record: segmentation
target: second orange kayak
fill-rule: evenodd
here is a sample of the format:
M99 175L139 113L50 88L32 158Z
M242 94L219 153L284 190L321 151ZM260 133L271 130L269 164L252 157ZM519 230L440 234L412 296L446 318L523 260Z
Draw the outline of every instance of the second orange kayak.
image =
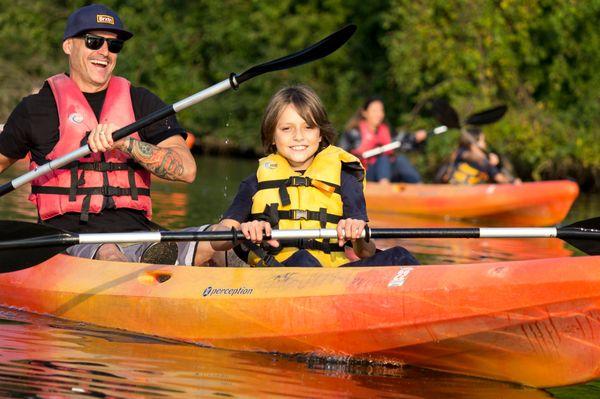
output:
M437 184L395 184L368 183L366 191L367 205L369 212L403 214L456 219L471 219L491 225L544 226L560 223L565 217L579 193L578 185L571 181L561 180L559 181L529 182L520 184L487 184L470 186Z

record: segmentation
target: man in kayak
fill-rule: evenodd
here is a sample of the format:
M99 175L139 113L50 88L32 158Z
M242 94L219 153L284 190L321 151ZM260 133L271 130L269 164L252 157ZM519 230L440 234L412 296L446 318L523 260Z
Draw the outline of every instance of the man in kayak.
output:
M418 264L417 260L401 246L378 252L373 241L360 238L368 221L364 193L364 170L358 158L332 144L335 133L320 99L313 90L305 86L294 86L281 89L273 96L264 113L261 128L262 144L268 156L260 160L257 172L243 181L233 202L218 225L214 226L214 230L240 229L249 242L243 244L247 249L237 252L252 266L321 266L325 267L383 265ZM282 229L307 229L330 228L337 230L337 239L325 239L265 240L275 227ZM221 251L231 249L233 242L211 242L213 249ZM360 260L352 262L346 250L346 243L350 243L354 253Z
M4 171L17 160L31 154L30 170L60 157L88 143L92 154L33 181L30 199L36 205L40 222L69 231L91 233L154 230L159 227L151 221L152 207L150 195L151 173L164 179L192 183L196 175L196 163L184 140L186 134L173 115L116 142L112 141L112 132L166 106L159 98L145 88L131 86L128 80L113 75L119 53L133 34L125 28L122 21L115 12L102 5L90 5L78 9L69 16L63 38L62 49L69 59L69 74L58 74L47 79L39 93L24 98L12 112L0 137L0 172ZM149 245L134 245L124 249L114 244L84 244L72 247L68 251L70 255L109 260L138 261ZM184 256L191 243L179 247L180 256Z
M378 97L369 97L346 125L346 130L340 138L338 145L345 150L359 157L366 151L388 144L392 141L389 125L385 121L385 110L383 100ZM394 155L393 151L390 151L362 160L367 170L366 175L367 181L421 183L421 176L406 157L400 154ZM407 136L402 148L409 146L414 148L423 144L427 137L427 131L419 130L415 134Z

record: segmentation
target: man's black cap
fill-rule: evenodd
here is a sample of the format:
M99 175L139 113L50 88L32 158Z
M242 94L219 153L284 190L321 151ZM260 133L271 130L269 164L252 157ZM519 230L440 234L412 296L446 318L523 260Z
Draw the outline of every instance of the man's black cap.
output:
M86 32L94 30L98 30L114 32L117 34L119 39L126 40L131 38L133 34L124 28L122 21L116 13L105 6L97 4L93 4L78 9L69 16L63 38L63 41L69 38L78 36Z

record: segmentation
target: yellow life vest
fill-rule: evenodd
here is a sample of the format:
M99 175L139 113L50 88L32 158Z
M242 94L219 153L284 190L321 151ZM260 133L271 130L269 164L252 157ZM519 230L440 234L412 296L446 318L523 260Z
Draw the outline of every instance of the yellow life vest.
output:
M336 146L328 146L318 153L304 174L294 171L285 158L278 154L272 154L259 160L259 166L257 172L258 190L253 197L252 218L266 220L279 229L303 229L336 228L343 215L343 205L340 192L342 168L356 172L363 183L363 192L365 187L364 170L358 158ZM342 248L338 246L337 240L325 240L319 239L288 242L282 242L281 250L273 255L278 262L283 262L301 248L306 249L325 267L335 267L350 262ZM265 264L262 257L251 251L248 257L248 263L253 266Z
M489 182L489 178L488 174L484 172L477 169L466 162L460 162L454 169L450 178L450 184L459 184L472 185Z

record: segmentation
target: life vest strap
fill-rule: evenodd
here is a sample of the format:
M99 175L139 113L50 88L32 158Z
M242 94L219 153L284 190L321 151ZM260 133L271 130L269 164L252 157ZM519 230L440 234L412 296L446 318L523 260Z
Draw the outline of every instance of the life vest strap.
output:
M128 180L131 193L131 196L132 200L137 201L139 193L139 189L136 184L135 177L135 173L133 169L129 167L128 172Z
M102 187L77 187L75 191L77 195L85 195L82 202L82 206L80 220L83 223L87 223L89 219L89 211L91 203L91 199L93 195L101 195L110 200L112 196L133 196L132 192L134 189L109 186L104 186ZM31 186L32 193L37 194L46 194L69 195L73 192L73 187L67 188L63 187ZM150 196L150 189L134 187L138 195ZM103 208L114 206L114 201L104 201Z
M281 211L283 210L278 211L279 219L300 220L314 220L318 221L323 222L324 216L327 223L337 224L342 218L342 216L330 214L322 211L314 211L308 210L292 209L294 210Z
M340 247L337 245L332 245L328 242L324 242L313 239L307 239L299 238L301 239L289 240L280 240L281 247L291 247L300 249L313 250L321 251L328 254L332 252L343 252L345 247Z
M337 224L342 218L342 216L331 214L324 212L324 208L320 211L303 210L299 209L285 210L277 210L277 219L274 221L273 213L269 211L274 208L272 206L268 206L264 213L255 214L251 214L251 219L265 220L269 221L273 225L277 225L281 219L294 220L312 220L328 223Z
M286 187L293 186L297 187L301 186L308 187L312 186L327 191L335 192L339 194L340 192L340 186L335 184L319 180L304 176L292 176L287 179L271 180L260 182L258 184L258 190L262 190L276 188L280 188L282 185ZM329 189L323 189L326 185Z
M108 186L104 186L102 187L79 187L75 190L77 195L92 195L115 196L131 196L131 189L127 188ZM70 194L71 188L47 186L32 186L31 188L33 194L45 194L68 195ZM150 196L150 189L144 188L137 188L138 195Z
M242 244L246 249L253 252L257 256L261 259L261 263L257 266L272 266L283 267L284 265L277 260L274 255L279 252L283 248L272 248L277 251L270 251L264 248L257 244L248 241Z
M286 186L302 187L300 186L309 187L312 185L312 180L310 177L302 176L291 176L287 179Z
M71 168L70 170L71 180L71 184L69 190L69 201L72 202L76 201L77 187L84 182L84 171L81 176L81 182L78 176L78 172L77 168ZM40 186L32 186L32 192L34 192L34 188Z
M300 250L314 250L329 254L332 252L343 252L345 251L344 247L340 247L337 245L330 245L328 241L321 242L314 239L297 239L295 240L280 240L280 246L276 248L264 248L261 246L251 242L246 242L241 245L245 246L249 251L252 251L257 257L261 259L259 266L272 266L281 267L285 265L278 261L274 256L284 248L291 247Z
M291 176L286 179L272 180L260 182L258 184L258 190L263 190L277 188L279 189L279 194L282 205L286 206L290 204L291 202L289 195L287 191L287 187L314 187L322 191L340 194L341 190L340 186L332 183L322 181L305 176Z
M127 170L131 169L136 170L144 169L142 166L135 162L129 160L125 163L105 162L100 162L96 161L92 162L83 162L75 161L56 169L61 170L90 170L100 172Z

